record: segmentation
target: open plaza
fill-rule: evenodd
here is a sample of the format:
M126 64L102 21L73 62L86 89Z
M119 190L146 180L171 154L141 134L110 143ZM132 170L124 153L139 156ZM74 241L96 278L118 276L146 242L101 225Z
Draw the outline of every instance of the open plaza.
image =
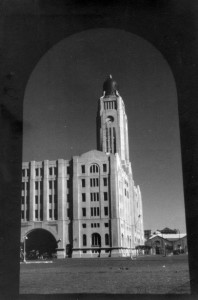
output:
M158 255L138 256L133 259L129 258L118 258L66 259L47 261L27 261L27 263L21 263L20 282L20 294L81 294L155 294L190 294L190 284L188 262L188 257L185 253L180 255L164 256Z

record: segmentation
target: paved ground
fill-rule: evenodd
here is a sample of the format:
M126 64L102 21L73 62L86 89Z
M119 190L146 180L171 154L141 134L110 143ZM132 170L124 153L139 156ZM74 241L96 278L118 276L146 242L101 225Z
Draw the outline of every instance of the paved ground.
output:
M80 293L137 294L186 294L190 293L189 275L188 268L188 259L186 255L180 255L176 256L169 256L165 257L159 256L150 256L140 257L134 260L128 259L101 258L89 259L74 259L56 260L52 263L41 263L21 264L20 291L21 294L49 294Z

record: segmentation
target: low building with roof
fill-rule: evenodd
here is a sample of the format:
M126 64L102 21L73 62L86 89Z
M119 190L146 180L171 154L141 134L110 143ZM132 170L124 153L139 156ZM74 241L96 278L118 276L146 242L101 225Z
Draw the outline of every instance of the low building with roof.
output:
M156 231L145 243L145 245L150 247L150 254L160 254L164 255L175 254L186 253L188 252L187 241L187 237L186 233L163 233L159 231Z

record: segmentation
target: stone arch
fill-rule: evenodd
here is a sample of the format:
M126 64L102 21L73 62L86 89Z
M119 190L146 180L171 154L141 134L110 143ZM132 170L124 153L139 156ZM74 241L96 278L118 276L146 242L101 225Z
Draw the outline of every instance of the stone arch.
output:
M49 231L45 229L40 228L36 228L29 231L28 232L25 236L26 240L26 251L27 255L32 251L38 251L38 252L40 256L44 254L44 253L48 253L49 256L56 252L57 244L58 241L56 239L53 234Z

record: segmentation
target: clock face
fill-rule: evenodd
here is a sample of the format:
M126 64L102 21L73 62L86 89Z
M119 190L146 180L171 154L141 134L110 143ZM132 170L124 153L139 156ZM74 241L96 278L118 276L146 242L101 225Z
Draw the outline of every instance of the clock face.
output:
M111 116L108 116L106 119L106 123L112 123L114 120L115 119Z

